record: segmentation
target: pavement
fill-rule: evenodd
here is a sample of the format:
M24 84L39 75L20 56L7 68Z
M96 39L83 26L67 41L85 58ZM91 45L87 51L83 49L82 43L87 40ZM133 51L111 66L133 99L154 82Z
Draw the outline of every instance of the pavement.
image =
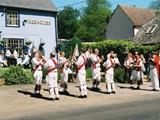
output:
M121 102L125 103L126 102L130 102L136 100L140 100L146 96L150 96L151 99L154 96L159 96L160 92L151 91L152 89L151 82L150 82L145 79L143 85L142 85L140 90L135 90L131 89L129 84L126 84L116 83L116 94L109 94L111 95L106 94L106 90L105 86L106 86L104 82L100 84L101 91L95 92L96 91L91 91L88 89L88 98L83 99L78 97L80 94L79 90L78 85L77 83L69 83L69 89L70 95L60 95L60 100L58 101L54 101L48 100L49 95L48 90L48 86L45 84L43 84L41 94L44 96L40 97L34 97L33 95L33 91L34 85L22 85L0 86L0 120L16 120L20 117L23 117L27 115L31 115L35 113L43 113L47 110L45 109L51 110L54 112L67 111L68 109L79 108L85 108L99 106L103 106L104 102L109 105L117 104ZM92 84L90 81L89 83L87 83L88 88L90 88L91 88Z

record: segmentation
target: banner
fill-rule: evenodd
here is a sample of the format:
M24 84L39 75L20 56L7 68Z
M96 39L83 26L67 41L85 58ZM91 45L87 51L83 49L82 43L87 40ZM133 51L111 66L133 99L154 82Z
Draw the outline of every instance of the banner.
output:
M72 54L76 57L78 57L79 56L78 45L77 43L74 50L74 54Z

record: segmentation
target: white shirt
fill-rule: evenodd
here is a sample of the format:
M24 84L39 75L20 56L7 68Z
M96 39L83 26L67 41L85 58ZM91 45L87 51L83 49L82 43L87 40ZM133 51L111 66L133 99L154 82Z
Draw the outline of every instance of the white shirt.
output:
M94 53L91 57L92 63L95 64L96 62L96 67L100 67L100 63L97 63L99 60L100 59L99 56L98 56L95 54Z
M39 61L38 58L34 57L32 60L32 65L34 70L38 65L40 66L38 68L38 70L42 70L42 66L40 65L39 65ZM40 63L42 64L44 63L42 62Z
M91 55L88 50L85 54L86 58L89 59Z
M118 58L114 58L115 64L120 64L119 59Z
M6 51L6 56L9 57L11 56L11 51L9 50Z
M133 60L130 56L129 60L127 57L124 62L124 66L129 67L131 67L131 62L132 64Z
M56 58L52 58L51 60L50 58L44 65L44 67L48 70L52 69L57 67L57 65L56 66L52 60L53 59L56 63L58 63L57 59ZM57 69L55 69L51 72L53 72L57 71Z
M67 63L64 62L66 62L66 58L65 57L61 57L58 59L58 63L61 68L62 68L63 65L63 70L67 69ZM65 64L64 65L64 63L65 63Z
M13 53L16 59L17 57L18 59L18 53L15 49Z
M76 63L78 65L79 68L81 65L84 64L86 61L85 61L86 59L84 54L81 54L79 57L77 62ZM83 65L83 67L80 70L85 70L85 65ZM82 56L84 56L82 57ZM83 57L84 57L84 58ZM84 58L85 58L85 59Z
M107 59L110 59L111 54L110 53L107 55Z
M107 68L105 69L110 68L105 72L108 73L114 73L114 69L115 68L111 67L114 63L115 65L115 63L114 59L108 59L107 61L103 63L103 66ZM112 64L111 62L112 60Z

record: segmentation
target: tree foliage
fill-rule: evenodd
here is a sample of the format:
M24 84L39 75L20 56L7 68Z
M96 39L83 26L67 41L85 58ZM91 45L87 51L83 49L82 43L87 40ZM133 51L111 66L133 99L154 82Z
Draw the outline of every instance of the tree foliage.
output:
M86 41L96 41L103 40L104 36L104 28L106 27L107 23L107 19L109 19L112 13L110 9L111 5L109 1L107 0L87 0L87 7L82 8L82 14L78 23L79 25L79 27L76 33L76 37L77 35L81 40Z
M73 38L74 34L76 31L78 26L77 24L77 20L80 15L80 11L77 9L72 8L74 7L68 6L67 7L63 7L65 8L59 12L61 13L59 13L57 19L58 17L58 26L59 38L62 39L69 39Z
M160 0L155 0L151 2L149 6L150 9L160 10Z
M78 44L78 51L79 49L79 52L82 47L82 43L80 39L76 37L74 37L67 42L61 44L60 47L60 51L65 51L67 59L70 55L74 55L73 54L76 44Z

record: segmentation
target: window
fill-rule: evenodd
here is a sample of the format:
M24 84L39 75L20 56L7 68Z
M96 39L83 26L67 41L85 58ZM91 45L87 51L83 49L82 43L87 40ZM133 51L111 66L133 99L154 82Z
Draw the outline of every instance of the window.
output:
M146 33L149 34L153 33L155 29L156 29L158 25L157 24L153 24L147 31Z
M21 50L23 50L24 43L24 39L12 38L4 38L4 46L5 50L15 48L19 55L21 55Z
M19 17L18 10L6 10L6 26L9 27L19 27Z

